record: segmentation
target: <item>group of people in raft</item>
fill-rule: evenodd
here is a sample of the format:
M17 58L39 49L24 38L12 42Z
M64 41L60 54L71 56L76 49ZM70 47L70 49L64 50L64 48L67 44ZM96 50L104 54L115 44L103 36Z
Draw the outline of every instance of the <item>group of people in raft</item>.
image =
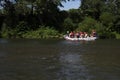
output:
M71 38L82 38L93 37L97 37L97 34L95 30L92 30L91 34L89 34L86 32L81 32L83 31L78 32L74 32L72 31L67 35Z

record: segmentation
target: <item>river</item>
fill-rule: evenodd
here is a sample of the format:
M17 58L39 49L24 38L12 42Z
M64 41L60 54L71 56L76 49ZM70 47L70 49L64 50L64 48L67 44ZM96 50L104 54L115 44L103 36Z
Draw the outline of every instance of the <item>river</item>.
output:
M57 40L55 39L51 40L47 40L27 39L0 39L0 80L120 80L120 40L104 40L88 41L89 42L83 41L77 41Z

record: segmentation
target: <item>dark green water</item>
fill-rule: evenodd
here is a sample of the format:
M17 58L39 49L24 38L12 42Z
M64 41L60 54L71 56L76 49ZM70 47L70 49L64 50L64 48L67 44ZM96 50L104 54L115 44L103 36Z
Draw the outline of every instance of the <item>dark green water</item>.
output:
M80 41L76 41L56 40L10 40L0 39L0 80L120 80L120 40L98 40L90 42Z

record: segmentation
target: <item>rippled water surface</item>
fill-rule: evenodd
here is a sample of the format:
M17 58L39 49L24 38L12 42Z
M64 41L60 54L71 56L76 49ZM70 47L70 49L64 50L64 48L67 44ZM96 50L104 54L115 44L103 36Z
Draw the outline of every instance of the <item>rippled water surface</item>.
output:
M100 40L85 42L87 41L76 41L56 40L22 40L24 39L14 40L0 39L0 80L120 80L120 40Z

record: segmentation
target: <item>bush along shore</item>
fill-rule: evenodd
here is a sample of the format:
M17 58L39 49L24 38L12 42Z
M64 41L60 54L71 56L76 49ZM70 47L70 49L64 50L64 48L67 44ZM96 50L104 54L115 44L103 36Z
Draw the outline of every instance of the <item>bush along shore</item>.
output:
M40 28L39 28L35 30L26 30L28 31L21 29L22 30L15 29L9 30L11 29L3 29L1 33L1 37L4 38L12 38L10 39L15 38L19 38L32 39L43 39L56 38L61 38L64 36L61 34L56 30L52 28L46 27L42 27Z
M63 34L64 36L67 32L68 31L60 33L59 31L53 28L48 27L50 26L44 27L46 26L40 26L40 28L34 30L24 29L24 27L15 29L11 29L4 27L6 28L2 28L2 30L0 34L2 35L0 37L2 38L6 38L13 39L14 37L14 39L18 38L31 39L46 39L55 38L59 39L63 38ZM104 31L97 29L97 34L100 40L101 39L120 39L120 34L119 34L115 32L109 32L102 30ZM74 31L79 31L82 29L78 30L80 29L78 28Z

